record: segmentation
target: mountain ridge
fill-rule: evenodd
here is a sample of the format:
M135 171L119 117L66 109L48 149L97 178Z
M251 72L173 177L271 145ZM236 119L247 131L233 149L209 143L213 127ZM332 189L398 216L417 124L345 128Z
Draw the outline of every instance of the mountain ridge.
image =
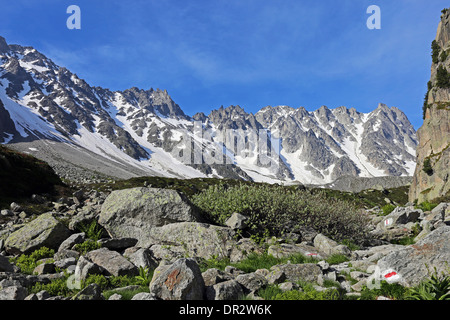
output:
M7 44L6 40L0 37L0 102L0 125L0 144L27 143L42 139L82 147L110 161L136 169L141 174L159 175L185 178L215 176L275 183L284 182L290 183L321 184L329 183L341 176L412 176L415 164L415 150L417 143L414 129L404 113L399 109L381 104L371 113L361 113L353 108L340 107L333 109L324 106L314 111L307 111L304 107L294 108L287 106L266 106L254 114L239 106L220 107L205 114L186 115L180 106L174 102L166 90L151 88L147 90L134 87L121 91L114 91L89 84L67 69L59 66L34 48Z

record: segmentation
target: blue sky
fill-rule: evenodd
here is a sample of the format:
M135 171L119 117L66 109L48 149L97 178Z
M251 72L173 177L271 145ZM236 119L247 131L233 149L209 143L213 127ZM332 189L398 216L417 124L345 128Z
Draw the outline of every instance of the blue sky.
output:
M325 105L332 109L340 106L353 107L362 112L372 111L380 102L397 107L404 111L417 130L422 123L422 105L431 66L430 45L435 37L441 10L449 5L448 1L434 0L323 0L319 1L303 0L134 0L129 1L105 0L18 0L12 1L0 0L0 34L10 43L33 46L59 64L66 67L93 86L100 86L115 90L122 90L130 87L167 89L169 93L189 116L201 111L206 114L220 106L239 105L249 112L255 112L268 105L288 105L295 108L302 106L311 111ZM66 27L67 7L74 4L81 8L81 30L70 30ZM381 10L381 30L370 30L365 26L369 15L365 12L370 5L378 5Z

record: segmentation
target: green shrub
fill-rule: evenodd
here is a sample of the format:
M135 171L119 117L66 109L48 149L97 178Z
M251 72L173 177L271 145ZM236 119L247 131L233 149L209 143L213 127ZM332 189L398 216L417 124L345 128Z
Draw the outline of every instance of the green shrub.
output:
M383 215L387 215L391 213L396 207L395 205L391 204L386 204L386 205L382 207L382 209Z
M153 276L153 270L140 266L139 269L139 276L137 276L135 277L136 281L138 281L141 286L149 286Z
M411 245L415 243L415 236L408 236L410 237L405 237L398 239L390 241L393 244L403 245L406 246Z
M215 268L220 270L224 270L227 266L232 265L229 258L225 258L219 259L216 257L214 257L210 259L204 259L200 260L199 265L201 271L203 272L211 268Z
M423 202L416 206L418 209L422 209L424 211L430 211L434 209L438 204L439 203L433 203L426 201Z
M440 60L443 62L447 59L448 55L449 54L445 51L442 51L441 55L440 53Z
M138 277L126 276L110 276L109 279L111 287L116 288L128 286L133 285L140 285L140 280L136 278Z
M340 292L335 289L328 289L323 291L319 291L315 290L312 286L302 286L303 291L297 290L292 290L277 294L272 300L339 300L342 298Z
M67 280L69 277L69 275L65 273L65 277L57 279L52 280L50 283L44 284L40 282L38 282L33 286L30 288L29 293L37 293L43 290L47 291L51 296L60 296L69 297L75 294L78 290L74 290L70 289L67 285Z
M103 230L96 220L93 220L89 225L83 224L82 223L79 227L80 231L84 232L87 238L96 241L98 241L101 237L103 233Z
M359 250L362 248L353 241L348 239L343 239L342 241L341 239L341 244L345 245L352 251Z
M450 76L446 68L442 65L440 65L437 70L436 79L436 85L441 88L446 88L450 87Z
M325 261L331 265L339 264L345 262L349 261L349 258L342 254L334 254L330 256Z
M450 300L450 276L443 273L440 276L435 269L434 273L430 277L429 279L423 281L417 286L411 289L409 294L408 294L407 298L417 300Z
M314 258L306 257L301 254L295 254L288 257L281 258L277 258L272 255L266 253L260 254L253 253L249 255L244 259L238 262L233 264L233 266L247 273L253 272L259 269L270 269L273 265L284 264L288 261L294 264L298 264L310 262L317 262Z
M248 225L252 234L279 236L286 232L294 232L304 226L312 227L319 232L337 240L350 239L357 242L365 238L368 218L350 202L328 197L325 192L319 191L312 193L308 191L291 189L277 185L241 185L225 188L219 185L210 187L198 194L192 196L192 202L211 220L222 225L234 212L238 212L248 217Z
M440 47L436 40L433 40L432 43L431 47L432 49L432 60L435 64L439 63L439 56L441 48Z
M83 282L82 280L81 288L84 288L93 283L95 283L99 285L102 291L104 291L107 289L111 289L124 287L132 285L139 285L140 281L136 277L126 276L109 276L107 277L103 275L97 274L92 274L87 277Z
M265 253L260 254L254 253L249 254L246 258L238 262L231 263L229 259L218 259L214 258L206 260L200 261L200 268L202 272L208 269L213 268L224 270L226 266L232 266L247 273L253 272L259 269L270 269L272 266L280 264L285 264L289 261L294 264L311 263L316 263L317 259L310 257L306 257L301 254L295 254L285 257L277 258L272 255Z
M54 250L46 247L42 247L36 250L29 255L23 254L16 258L11 259L11 262L15 263L21 270L22 273L31 274L33 273L33 271L37 266L39 264L38 261L39 260L47 258L52 258L55 254Z
M88 239L83 242L84 243L76 244L74 247L74 249L83 255L90 251L95 250L101 248L101 244L91 239Z
M110 281L104 275L96 274L90 274L92 275L88 275L85 280L82 281L81 285L81 289L82 289L90 285L91 284L95 283L99 286L102 291L106 289L111 287Z
M122 296L121 300L130 300L137 294L143 292L149 292L149 288L147 287L140 287L142 288L127 290L115 290L117 289L107 290L102 293L106 301L107 300L114 294L117 293L121 295Z
M429 94L432 88L432 82L430 81L428 81L427 86L427 91L424 98L423 109L422 107L423 113L423 119L425 119L426 113L427 108L429 107L428 102Z
M269 285L257 291L257 295L265 300L274 300L276 296L283 293L283 291L277 286L279 285Z
M375 300L379 296L384 296L393 299L398 300L402 300L406 299L409 289L397 283L389 283L386 281L381 281L379 289L369 289L365 286L361 292L360 300Z
M423 166L422 170L428 175L431 176L433 173L433 169L431 165L431 161L430 158L425 158L424 163L423 161Z

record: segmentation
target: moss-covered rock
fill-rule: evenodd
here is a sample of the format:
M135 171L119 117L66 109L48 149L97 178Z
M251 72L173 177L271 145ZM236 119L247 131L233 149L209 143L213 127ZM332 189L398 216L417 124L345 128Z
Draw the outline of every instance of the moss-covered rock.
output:
M41 215L35 219L28 223L18 230L9 235L5 242L5 246L7 251L13 254L29 253L44 246L51 249L57 249L62 242L70 236L70 231L66 228L64 224L57 220L53 215L54 214L50 212Z
M150 228L157 227L176 222L191 221L199 221L199 218L189 200L182 194L174 190L154 188L139 187L135 188L114 191L108 196L102 206L99 218L99 222L108 232L112 236L116 238L127 237L131 237L140 240L148 233Z

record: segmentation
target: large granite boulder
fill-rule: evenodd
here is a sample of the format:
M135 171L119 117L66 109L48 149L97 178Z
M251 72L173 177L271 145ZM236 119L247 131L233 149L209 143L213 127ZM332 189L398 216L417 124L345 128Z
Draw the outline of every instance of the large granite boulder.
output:
M70 236L70 230L61 222L54 217L53 213L49 212L41 215L32 221L27 223L21 228L10 234L6 240L5 243L6 250L10 253L14 254L29 253L44 246L53 249L57 250L62 242Z
M442 226L429 234L421 240L414 244L395 251L379 260L377 264L382 275L388 270L391 275L395 272L400 283L406 286L412 286L416 285L429 276L435 269L439 273L447 271L450 260L450 226Z
M150 247L154 245L162 245L169 249L182 253L186 256L193 256L201 258L208 259L215 257L221 258L230 257L231 253L236 246L236 241L234 238L234 232L229 228L202 223L190 222L171 223L161 227L152 228L137 244L141 247Z
M142 187L114 191L107 197L102 206L98 222L104 227L113 238L131 237L143 241L151 228L158 227L177 222L194 221L199 221L199 218L190 202L180 193L174 190Z
M166 300L203 300L205 292L205 284L198 264L192 259L183 259L176 260L171 266L164 266L156 269L152 280L150 284L150 293L154 295L159 299Z

